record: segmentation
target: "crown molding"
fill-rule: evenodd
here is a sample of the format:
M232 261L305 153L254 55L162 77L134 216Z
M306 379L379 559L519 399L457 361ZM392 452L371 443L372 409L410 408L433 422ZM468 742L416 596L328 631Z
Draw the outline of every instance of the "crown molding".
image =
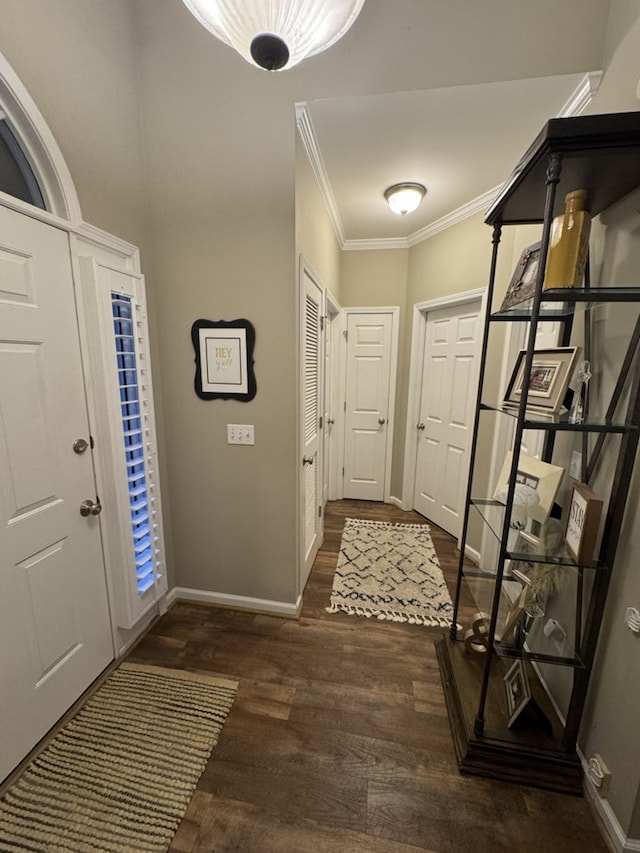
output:
M501 189L502 185L497 186L406 237L396 238L380 238L347 240L344 236L344 232L335 200L323 162L306 103L296 104L297 126L337 237L343 251L358 251L400 249L409 248L422 242L478 213L486 211ZM562 118L578 115L584 112L591 103L599 88L603 75L602 71L587 72L574 91L560 110L557 116Z
M296 114L296 126L314 175L317 181L329 218L340 246L343 247L345 242L345 235L340 215L324 164L311 118L305 102L295 104Z
M587 72L558 114L557 117L561 118L580 115L590 104L598 90L603 76L603 71L596 71L592 72Z

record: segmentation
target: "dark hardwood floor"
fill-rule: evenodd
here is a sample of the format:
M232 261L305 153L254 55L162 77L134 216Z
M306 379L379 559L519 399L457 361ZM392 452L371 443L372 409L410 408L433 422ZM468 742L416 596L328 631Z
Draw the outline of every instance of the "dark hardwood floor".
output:
M178 602L156 623L131 654L130 659L174 667L206 671L236 678L240 684L237 698L169 853L325 853L409 853L416 850L437 853L592 853L607 850L585 799L460 775L455 759L433 643L442 630L326 613L344 517L423 523L422 516L377 503L341 501L327 505L324 541L307 586L300 621ZM453 539L432 525L432 535L445 575L453 590L457 561Z

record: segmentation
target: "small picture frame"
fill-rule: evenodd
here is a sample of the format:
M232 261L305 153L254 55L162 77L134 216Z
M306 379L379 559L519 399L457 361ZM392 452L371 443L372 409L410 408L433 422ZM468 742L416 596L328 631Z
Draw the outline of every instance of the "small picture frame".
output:
M568 509L564 536L564 540L567 550L578 565L589 565L593 562L597 537L602 513L603 502L589 485L581 483L574 483Z
M541 243L537 242L524 250L521 255L508 287L499 311L503 312L512 308L516 305L533 297L536 287L539 267Z
M536 490L539 498L538 504L528 508L528 515L535 521L544 524L552 509L556 496L564 475L564 469L521 453L519 457L516 477L516 481L530 486ZM496 485L495 495L499 493L504 486L508 484L512 461L512 451L508 451Z
M522 713L529 704L531 699L531 693L529 681L523 660L516 660L506 673L504 679L508 718L508 727L511 728Z
M251 322L245 319L230 321L214 321L199 319L192 324L191 337L195 352L195 362L196 366L194 384L196 394L203 400L220 399L232 399L247 402L254 398L257 390L253 364L253 353L255 342L255 331Z
M557 414L562 409L580 348L576 347L561 347L534 350L527 397L527 408ZM504 405L509 406L519 406L524 388L524 381L526 350L520 350L504 398Z
M513 635L517 625L525 614L525 609L528 589L525 587L521 592L517 599L513 603L508 613L503 627L499 637L495 638L500 642L509 644L513 640Z
M535 554L540 555L543 551L542 542L536 537L521 530L517 536L514 546L511 550L511 553L519 556L513 558L510 563L510 569L512 576L526 585L531 585L532 579L539 562L533 562L526 560L526 554Z

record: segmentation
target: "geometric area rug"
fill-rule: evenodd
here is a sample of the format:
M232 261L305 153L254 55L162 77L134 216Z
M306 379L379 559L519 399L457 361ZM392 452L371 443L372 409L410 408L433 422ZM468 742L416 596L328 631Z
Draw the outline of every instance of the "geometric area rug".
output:
M0 850L39 853L126 853L163 853L167 850L213 749L237 691L237 682L178 670L125 663L118 667L26 769L0 800Z
M448 627L452 624L453 606L427 524L397 524L346 518L328 612L333 613L340 611L355 615L428 626Z

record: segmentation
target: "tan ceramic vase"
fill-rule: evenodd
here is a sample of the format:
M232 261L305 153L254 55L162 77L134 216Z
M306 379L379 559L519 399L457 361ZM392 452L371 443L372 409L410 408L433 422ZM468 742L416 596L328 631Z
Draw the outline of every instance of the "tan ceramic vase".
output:
M568 288L582 285L588 250L591 217L584 207L586 199L586 190L579 189L568 193L565 198L565 213L554 218L551 229L550 242L545 273L544 290L556 288Z

